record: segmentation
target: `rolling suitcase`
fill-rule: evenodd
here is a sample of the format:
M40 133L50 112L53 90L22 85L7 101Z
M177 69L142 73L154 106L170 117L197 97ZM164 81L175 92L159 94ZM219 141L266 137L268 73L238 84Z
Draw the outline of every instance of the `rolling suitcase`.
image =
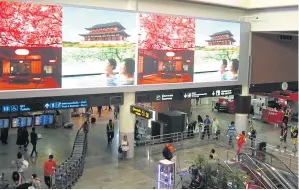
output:
M92 124L96 123L96 118L95 117L91 117L91 122Z

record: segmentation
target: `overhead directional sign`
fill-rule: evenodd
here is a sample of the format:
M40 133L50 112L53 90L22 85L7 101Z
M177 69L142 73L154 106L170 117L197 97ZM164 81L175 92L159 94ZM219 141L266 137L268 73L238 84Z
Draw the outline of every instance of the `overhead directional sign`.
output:
M151 119L152 117L152 111L146 109L138 106L132 105L130 107L130 112L136 115L137 116L139 116L147 119Z

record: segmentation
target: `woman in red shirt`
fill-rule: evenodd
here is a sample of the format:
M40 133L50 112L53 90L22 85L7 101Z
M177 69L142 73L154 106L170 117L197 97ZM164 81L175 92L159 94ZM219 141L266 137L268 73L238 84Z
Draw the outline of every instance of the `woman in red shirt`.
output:
M245 131L241 131L243 132L238 136L238 145L237 154L238 156L244 144L245 142L246 144L246 138Z

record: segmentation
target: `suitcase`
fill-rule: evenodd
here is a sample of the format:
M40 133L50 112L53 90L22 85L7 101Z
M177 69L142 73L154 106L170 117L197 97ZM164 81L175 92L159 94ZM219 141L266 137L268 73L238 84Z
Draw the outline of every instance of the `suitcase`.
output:
M92 124L96 123L96 118L94 117L91 118L91 122Z
M66 123L63 127L67 129L71 129L73 127L73 123Z

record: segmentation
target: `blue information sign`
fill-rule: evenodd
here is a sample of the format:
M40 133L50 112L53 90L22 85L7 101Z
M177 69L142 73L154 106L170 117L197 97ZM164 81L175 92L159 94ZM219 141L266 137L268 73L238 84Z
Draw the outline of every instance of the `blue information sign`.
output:
M73 101L57 102L53 102L45 103L44 108L47 109L65 109L78 108L87 107L88 105L88 101L86 100L80 100L78 101Z

